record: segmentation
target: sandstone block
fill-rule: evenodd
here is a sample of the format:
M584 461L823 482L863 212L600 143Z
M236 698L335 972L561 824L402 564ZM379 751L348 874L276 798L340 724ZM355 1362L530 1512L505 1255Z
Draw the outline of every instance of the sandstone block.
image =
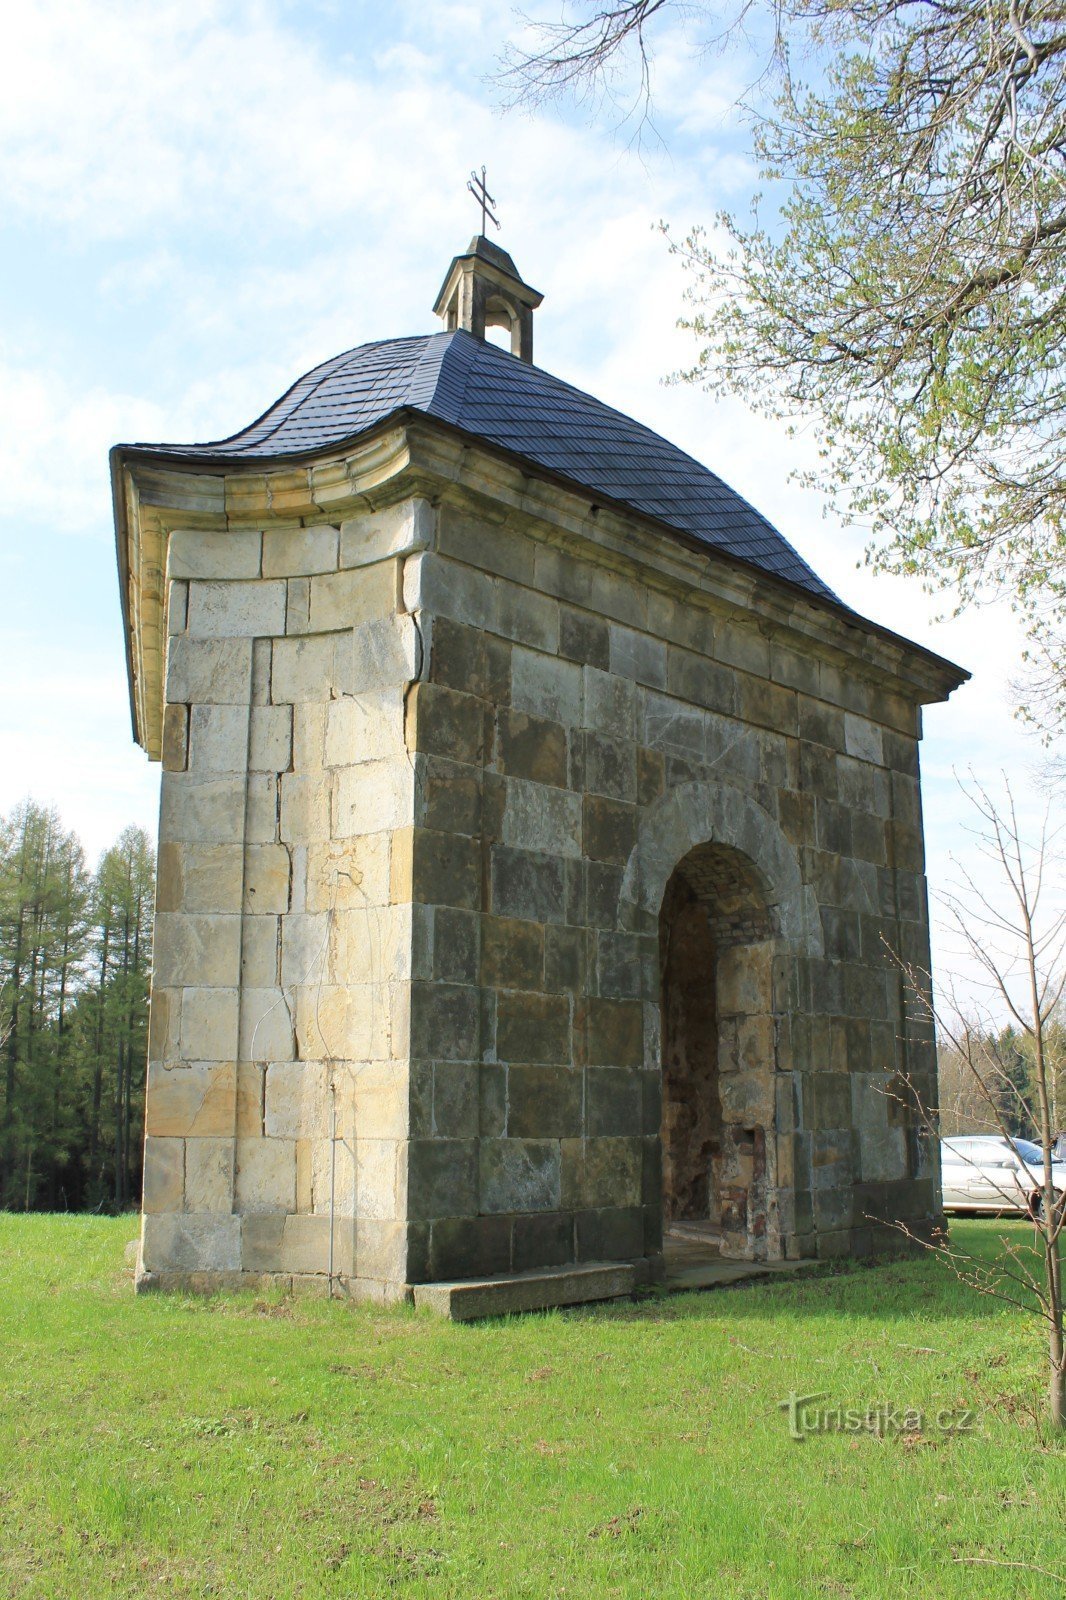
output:
M498 633L498 593L497 580L485 573L452 561L444 560L432 552L411 555L403 564L403 608L411 614L425 609L435 617L441 615L479 627L490 633Z
M245 836L245 783L241 777L202 777L187 773L166 773L161 789L160 836L162 840L199 844L239 844Z
M844 718L844 740L846 753L854 758L880 765L884 764L884 749L881 729L875 724L860 716L846 711Z
M199 774L243 774L248 768L248 743L249 711L247 707L224 705L193 705L190 712L189 767Z
M243 918L241 949L241 981L247 986L260 989L272 987L280 981L280 918L275 915L256 915Z
M471 765L478 765L484 760L486 729L486 708L480 699L472 695L463 694L433 683L418 683L408 700L409 715L413 714L414 745L419 751L442 756Z
M189 706L182 704L169 704L164 707L161 758L164 771L180 772L185 770L188 765L189 727Z
M586 612L563 606L560 610L559 654L567 659L605 671L610 667L610 638L608 624Z
M643 1152L643 1143L639 1137L589 1138L584 1143L584 1168L581 1191L584 1205L588 1207L625 1207L639 1205L641 1199Z
M646 698L644 724L644 743L651 748L678 752L699 761L704 758L706 750L705 720L699 711L678 700L661 695L649 693Z
M583 669L575 663L518 646L512 653L512 705L518 710L525 711L567 726L582 726L584 711L584 686Z
M186 1140L185 1169L185 1209L191 1213L230 1212L233 1206L233 1163L234 1141L232 1137L226 1138L193 1137Z
M504 988L536 991L542 989L544 977L545 928L538 922L485 915L481 924L481 981L486 985Z
M285 705L254 705L251 714L248 765L252 771L274 773L287 771L291 765L292 753L292 707Z
M405 1211L405 1173L401 1160L402 1146L394 1140L357 1138L354 1145L354 1179L351 1211L362 1219L385 1222L402 1219ZM316 1154L322 1157L321 1174L324 1181L328 1147L324 1144L316 1147ZM315 1191L326 1194L325 1181L320 1184L316 1176Z
M720 1015L766 1013L772 1009L772 947L767 945L737 947L723 951L719 957L717 1001Z
M409 1130L408 1072L402 1063L387 1061L383 1062L370 1062L346 1070L350 1080L349 1091L354 1109L354 1124L363 1139L404 1140Z
M581 855L582 810L581 797L566 790L513 778L507 781L502 835L504 843L510 847L577 859Z
M598 794L585 794L583 809L583 843L585 856L591 861L623 866L627 863L636 843L637 817L634 805Z
M251 681L251 640L243 638L208 639L179 636L170 640L167 653L166 697L169 702L185 703L247 705L250 699Z
M497 1055L503 1061L523 1063L568 1063L572 1059L570 1033L570 1002L568 996L511 992L500 994L497 1007Z
M587 1032L588 1064L616 1067L641 1067L644 1060L644 1006L638 1001L624 1001L590 997L587 1008L588 1026Z
M215 1213L194 1215L169 1213L145 1215L142 1232L142 1262L145 1272L236 1272L241 1268L241 1222L239 1216Z
M388 905L390 897L390 834L383 832L310 844L307 853L307 911L358 909L362 907Z
M173 581L168 584L167 593L167 631L170 636L185 632L187 622L188 584L183 581Z
M167 913L156 916L155 961L154 981L165 987L236 987L239 979L241 932L240 915Z
M230 1062L237 1056L237 1030L239 997L237 988L187 988L182 991L180 1033L181 1056L190 1061Z
M496 845L491 852L491 903L493 912L502 916L546 923L564 921L566 913L566 878L564 861L555 857Z
M290 998L285 990L278 987L264 988L246 988L242 991L241 1002L239 1052L242 1062L289 1062L295 1055L294 1029Z
M398 759L367 762L357 767L340 770L337 775L334 838L343 839L412 825L414 818L414 777L407 762Z
M145 1213L176 1212L182 1209L184 1190L184 1139L171 1137L149 1137L145 1140L142 1209Z
M432 681L490 701L497 705L506 705L510 695L510 674L511 648L508 642L487 634L478 628L445 616L433 616L429 643L429 677Z
M553 1211L558 1209L560 1201L560 1149L558 1140L517 1139L513 1138L493 1139L482 1138L478 1148L480 1210L485 1213Z
M333 1117L333 1098L330 1091L330 1073L321 1061L269 1062L266 1072L264 1128L267 1138L282 1141L307 1138L320 1139L331 1137Z
M338 558L338 528L330 526L312 526L288 529L267 529L263 535L262 570L264 578L287 578L328 572L336 569Z
M236 1141L236 1182L235 1209L242 1214L257 1213L291 1213L296 1207L296 1157L294 1141L273 1137L261 1138L241 1138Z
M325 1216L275 1215L260 1213L242 1218L242 1262L245 1272L274 1272L313 1275L326 1274L330 1257L329 1218ZM333 1242L334 1268L339 1273L351 1273L354 1264L350 1235L346 1239L343 1228L338 1228Z
M256 844L247 846L246 856L244 893L246 910L253 913L268 912L282 913L288 910L290 897L291 856L286 846L275 844Z
M403 1010L389 985L380 983L303 985L295 990L297 1048L302 1060L325 1058L356 1061L384 1061L401 1054L406 1035Z
M470 985L413 982L411 986L411 1055L417 1059L478 1060L480 1055L480 1014L478 990Z
M389 615L397 609L399 579L396 562L384 561L367 567L340 571L311 578L310 625L315 632L355 628L373 619Z
M564 788L567 781L567 731L559 724L524 712L500 708L497 721L498 759L501 771L509 776L531 780L539 784Z
M645 1220L643 1210L637 1206L625 1207L608 1207L578 1212L575 1217L575 1229L577 1241L576 1257L578 1261L627 1261L645 1254Z
M279 777L273 773L253 773L248 774L245 801L245 826L244 837L250 843L268 843L277 841L279 823Z
M629 680L654 688L665 689L667 681L667 647L663 641L618 625L611 625L610 630L610 647L609 662L611 672L625 680Z
M437 518L433 506L425 498L415 497L399 504L343 521L340 530L340 565L345 568L358 567L381 562L388 557L400 557L429 547L433 542Z
M317 843L330 837L332 812L333 778L331 772L285 772L280 777L281 793L281 835L286 844L306 844Z
M471 838L418 828L413 831L411 853L403 852L410 864L410 880L406 870L396 871L398 852L393 853L394 867L391 896L398 901L414 900L418 902L471 910L481 906L481 863L480 842Z
M336 688L340 694L362 696L371 691L404 686L418 676L422 645L415 620L407 614L390 615L367 622L337 636L335 656Z
M477 1212L477 1145L475 1140L439 1139L411 1140L407 1148L407 1200L411 1220L472 1215Z
M257 531L237 530L176 529L169 536L167 554L167 571L170 578L235 580L258 578L260 572L261 536Z
M589 1067L586 1071L586 1122L588 1135L594 1139L630 1135L644 1127L644 1078L651 1075L638 1070L618 1067ZM653 1110L654 1132L658 1133L658 1117Z
M510 1066L508 1073L508 1098L507 1135L520 1138L569 1138L579 1136L582 1130L583 1110L583 1089L581 1073L568 1066Z
M405 759L403 689L397 682L396 687L371 689L356 695L345 693L324 707L325 715L323 750L325 764L329 767L343 767L400 756Z
M359 1222L355 1237L355 1272L361 1279L400 1283L406 1282L407 1260L407 1226L405 1222L376 1222L366 1219Z
M504 519L483 512L472 514L446 501L440 511L437 547L445 556L452 557L474 568L481 568L523 585L529 585L533 582L535 545L523 532L507 526Z
M232 1062L165 1067L154 1061L149 1063L147 1075L146 1135L162 1137L221 1137L233 1134L235 1114L235 1068Z
M520 587L501 578L498 583L498 631L506 638L523 645L554 655L558 650L559 638L559 607L557 601L531 587ZM528 565L532 568L532 549Z
M286 586L279 580L229 582L191 582L189 590L188 631L190 637L211 639L267 637L285 633Z
M327 632L275 640L272 654L271 697L274 704L328 701L334 684L335 637Z
M151 1061L172 1063L179 1057L180 990L164 988L153 984L150 1001L148 1054Z

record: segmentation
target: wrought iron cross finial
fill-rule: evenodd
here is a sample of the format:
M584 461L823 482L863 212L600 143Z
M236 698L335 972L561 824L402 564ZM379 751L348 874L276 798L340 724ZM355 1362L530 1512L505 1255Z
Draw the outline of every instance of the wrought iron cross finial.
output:
M481 222L481 233L484 237L486 220L491 220L496 228L500 229L502 225L492 209L497 203L488 191L486 185L486 167L482 166L480 176L476 170L472 170L466 187L480 206L482 215Z

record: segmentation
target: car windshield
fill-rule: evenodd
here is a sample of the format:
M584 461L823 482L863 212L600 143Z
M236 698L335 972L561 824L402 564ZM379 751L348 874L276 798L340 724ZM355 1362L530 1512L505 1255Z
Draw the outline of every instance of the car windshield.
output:
M1015 1150L1027 1164L1041 1166L1043 1162L1043 1155L1042 1148L1034 1142L1022 1139L1015 1139L1011 1141Z

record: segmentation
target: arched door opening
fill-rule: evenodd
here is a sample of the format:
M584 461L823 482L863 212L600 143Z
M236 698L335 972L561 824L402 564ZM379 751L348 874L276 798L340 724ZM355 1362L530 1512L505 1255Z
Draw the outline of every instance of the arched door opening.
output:
M660 910L660 963L662 990L663 1138L663 1218L666 1235L715 1238L723 1255L749 1259L775 1258L779 1253L774 1126L774 1072L773 959L775 948L771 908L753 863L737 849L707 843L689 852L671 875Z

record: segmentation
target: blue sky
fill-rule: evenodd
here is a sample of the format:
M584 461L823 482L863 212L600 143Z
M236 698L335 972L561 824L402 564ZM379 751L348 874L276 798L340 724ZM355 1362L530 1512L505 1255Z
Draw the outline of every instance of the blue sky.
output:
M488 0L394 0L394 4L96 0L38 0L5 19L6 87L0 102L0 469L0 556L6 628L0 640L0 812L28 793L55 802L95 856L130 820L154 829L159 775L130 741L106 456L116 440L192 440L224 436L248 422L309 366L361 341L432 329L432 304L447 263L475 231L476 212L464 186L470 167L486 162L505 228L499 238L546 299L537 317L537 362L657 428L713 467L768 514L849 604L974 669L975 683L927 715L924 757L931 879L943 883L964 812L951 777L953 766L1024 779L1040 753L1012 718L1009 681L1020 672L1020 640L1008 612L996 606L944 624L917 587L862 571L863 533L824 518L820 501L788 479L811 455L810 439L662 379L693 356L689 339L675 328L685 281L654 225L663 217L681 233L722 206L745 208L757 182L733 106L751 71L748 61L695 56L680 33L667 33L659 55L658 142L635 149L604 120L593 126L574 108L504 114L489 78L499 43L517 26L511 6Z

